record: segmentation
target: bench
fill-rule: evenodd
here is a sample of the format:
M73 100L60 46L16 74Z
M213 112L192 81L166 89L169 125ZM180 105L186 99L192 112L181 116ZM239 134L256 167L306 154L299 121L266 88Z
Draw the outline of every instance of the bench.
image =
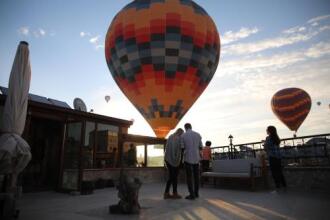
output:
M252 191L255 189L255 185L256 179L263 178L264 170L259 159L254 158L250 158L246 159L242 159L222 160L212 160L212 172L205 172L201 173L201 185L202 187L206 178L213 178L213 184L216 185L216 179L221 179L225 178L230 179L246 179L250 182Z

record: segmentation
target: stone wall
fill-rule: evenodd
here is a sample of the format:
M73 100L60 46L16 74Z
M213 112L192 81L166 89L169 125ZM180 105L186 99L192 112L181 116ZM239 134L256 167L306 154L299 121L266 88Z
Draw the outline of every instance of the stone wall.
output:
M284 175L286 179L287 183L289 189L295 190L314 191L330 193L330 167L286 167L284 170ZM269 170L268 175L268 181L270 188L275 188L274 183Z
M302 190L323 192L330 193L330 167L286 167L284 170L284 174L287 182L288 188L294 190ZM129 176L133 177L137 177L144 183L157 183L161 182L165 183L167 179L167 172L165 168L125 168L124 170ZM119 180L119 175L120 169L105 169L101 170L97 169L92 169L90 170L84 170L83 177L83 181L95 181L101 178L106 180L110 179L114 181ZM185 183L185 170L180 168L179 177L179 183ZM274 183L270 171L268 173L268 183L270 189L275 188Z
M142 182L143 183L165 182L166 174L164 168L125 168L124 171L127 175L131 177L135 177L139 178ZM92 169L88 170L84 170L83 175L83 181L95 181L101 178L106 180L110 179L114 181L116 181L119 179L120 169Z

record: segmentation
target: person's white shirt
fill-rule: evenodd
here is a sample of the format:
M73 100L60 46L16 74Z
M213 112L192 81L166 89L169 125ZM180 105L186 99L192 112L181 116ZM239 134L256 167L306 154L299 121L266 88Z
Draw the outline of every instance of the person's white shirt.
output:
M198 164L200 161L200 150L202 147L202 139L200 134L190 129L187 129L185 133L181 136L182 143L182 147L184 150L184 162L186 162L192 164Z

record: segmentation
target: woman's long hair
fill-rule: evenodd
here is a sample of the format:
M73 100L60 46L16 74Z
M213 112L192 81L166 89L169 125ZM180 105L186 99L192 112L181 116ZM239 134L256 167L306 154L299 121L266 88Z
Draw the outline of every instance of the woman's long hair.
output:
M273 142L274 143L278 145L280 144L280 139L277 133L277 131L275 127L273 126L268 126L267 129L268 132L270 137Z

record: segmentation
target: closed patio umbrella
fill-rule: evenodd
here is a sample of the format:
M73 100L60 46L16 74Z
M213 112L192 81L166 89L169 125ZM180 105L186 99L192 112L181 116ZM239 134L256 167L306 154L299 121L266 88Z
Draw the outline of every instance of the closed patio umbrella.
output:
M30 148L28 144L21 136L23 132L25 124L27 111L28 97L31 75L31 69L30 65L28 43L21 41L18 47L12 68L9 81L7 96L3 113L3 117L0 122L1 122L0 127L2 134L0 137L0 174L12 174L12 180L11 187L15 186L17 176L27 165L31 158Z

